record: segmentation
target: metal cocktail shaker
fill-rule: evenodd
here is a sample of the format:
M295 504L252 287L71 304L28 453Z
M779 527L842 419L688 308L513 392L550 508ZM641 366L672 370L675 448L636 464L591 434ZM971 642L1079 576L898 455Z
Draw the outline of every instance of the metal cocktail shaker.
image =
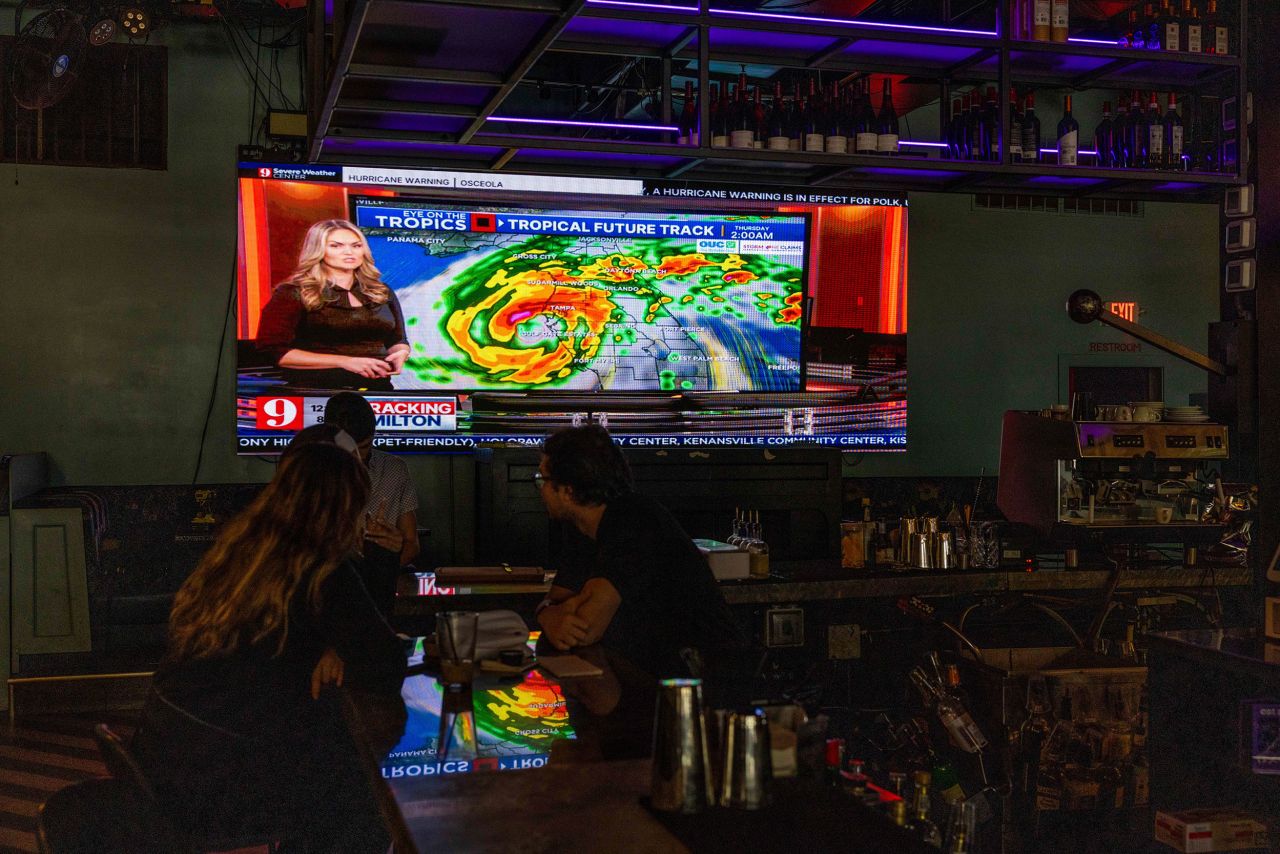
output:
M659 683L655 721L651 791L651 801L654 809L695 814L714 802L702 700L702 681L697 679L666 679Z
M736 712L730 715L728 720L722 760L723 773L721 781L720 802L722 806L748 810L761 808L768 803L768 785L772 777L772 761L768 721L763 709L756 708L746 712Z

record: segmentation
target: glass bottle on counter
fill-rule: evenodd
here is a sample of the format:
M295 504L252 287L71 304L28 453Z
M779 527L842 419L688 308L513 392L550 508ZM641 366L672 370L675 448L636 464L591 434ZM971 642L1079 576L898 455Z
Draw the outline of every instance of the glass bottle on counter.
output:
M785 109L781 82L775 82L772 105L768 115L766 134L766 146L768 150L785 151L789 149L788 115Z
M1022 147L1024 163L1036 163L1040 161L1041 123L1035 112L1035 98L1034 93L1028 93L1026 97L1027 103L1023 118L1023 136Z
M694 95L693 81L686 81L685 86L683 107L678 122L679 133L678 144L698 146L699 140L698 121L699 123L698 105Z
M871 101L870 80L864 80L862 95L859 102L854 125L855 143L856 154L871 155L876 154L878 142L878 121Z
M942 686L934 683L918 666L910 672L910 677L926 702L932 705L939 719L954 745L968 753L979 753L988 742L985 736L963 704L946 693Z
M1225 16L1218 11L1218 0L1209 0L1206 15L1205 26L1207 31L1206 42L1206 50L1219 55L1230 55L1231 51L1229 26Z
M1164 143L1165 135L1159 108L1157 92L1150 92L1148 107L1144 119L1144 123L1148 130L1147 161L1146 165L1150 168L1161 169L1166 167L1166 161Z
M888 155L893 156L899 154L899 123L892 97L892 81L886 77L883 82L882 91L882 102L877 124L877 153L881 155Z
M763 537L758 511L753 511L754 519L748 524L748 531L746 541L744 545L749 555L749 575L753 578L768 578L770 574L769 563L769 548Z
M1094 146L1096 153L1096 164L1100 167L1110 167L1114 165L1114 123L1112 119L1111 102L1106 100L1103 104L1103 117L1095 129L1094 136Z
M1067 94L1064 98L1064 114L1058 125L1057 134L1058 166L1078 166L1079 134L1079 124L1072 115L1072 96Z
M1112 153L1111 164L1117 168L1127 168L1130 164L1130 153L1128 145L1128 135L1130 131L1129 123L1128 106L1122 94L1118 100L1112 128Z
M968 854L972 849L972 842L975 830L975 819L976 811L973 804L966 801L953 804L951 808L948 837L947 850L950 854Z
M1183 160L1184 144L1184 129L1182 121L1177 111L1177 97L1175 93L1170 93L1168 97L1168 109L1162 119L1166 168L1181 171L1186 167Z
M929 771L917 771L913 777L915 786L912 816L907 823L907 828L926 844L938 849L942 848L942 836L937 826L930 818L931 803L929 796L929 789L932 779Z
M1016 89L1010 88L1010 124L1006 138L1006 144L1009 162L1015 163L1022 162L1023 116L1019 106Z
M711 118L712 129L711 134L711 146L717 148L725 148L729 146L729 107L727 99L728 84L725 84L722 88L712 83L711 94L712 113Z

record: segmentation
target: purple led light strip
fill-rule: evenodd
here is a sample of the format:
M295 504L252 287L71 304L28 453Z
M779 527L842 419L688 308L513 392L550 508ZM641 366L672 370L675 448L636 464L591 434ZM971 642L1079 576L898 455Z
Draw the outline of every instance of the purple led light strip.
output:
M631 0L587 0L589 5L596 5L615 6L629 8L637 8L675 12L697 13L699 10L697 6L677 6L658 3L635 2Z
M1081 149L1077 151L1079 155L1096 156L1098 151L1094 150L1085 150ZM1057 154L1058 150L1055 148L1041 148L1040 153L1048 153Z
M1074 43L1099 45L1111 47L1123 47L1114 41L1100 40L1073 37L1068 39L1068 42Z
M713 8L708 11L715 14L774 20L816 23L821 24L901 31L989 37L998 37L998 32L990 31L866 21L850 20L811 16L793 15ZM588 2L617 2L617 0L588 0Z
M561 126L631 130L638 130L662 132L679 132L678 126L600 122L503 116L489 116L485 121L494 122L504 122L524 124Z

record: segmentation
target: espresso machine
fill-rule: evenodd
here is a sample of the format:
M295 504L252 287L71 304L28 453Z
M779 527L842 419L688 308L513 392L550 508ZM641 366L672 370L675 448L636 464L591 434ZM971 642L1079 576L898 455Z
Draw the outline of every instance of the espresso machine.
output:
M1182 544L1184 565L1195 565L1197 546L1218 542L1224 527L1218 523L1225 498L1211 464L1229 458L1228 427L1219 424L1155 422L1071 420L1037 412L1011 411L1004 413L997 504L1009 521L1028 525L1050 545L1069 549L1091 544Z

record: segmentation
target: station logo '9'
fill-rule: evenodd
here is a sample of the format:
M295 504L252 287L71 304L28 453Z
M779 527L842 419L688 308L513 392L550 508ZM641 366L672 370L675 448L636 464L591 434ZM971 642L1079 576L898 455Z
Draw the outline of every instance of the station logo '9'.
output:
M256 427L261 430L301 430L304 426L304 397L259 397L257 401L256 414Z

